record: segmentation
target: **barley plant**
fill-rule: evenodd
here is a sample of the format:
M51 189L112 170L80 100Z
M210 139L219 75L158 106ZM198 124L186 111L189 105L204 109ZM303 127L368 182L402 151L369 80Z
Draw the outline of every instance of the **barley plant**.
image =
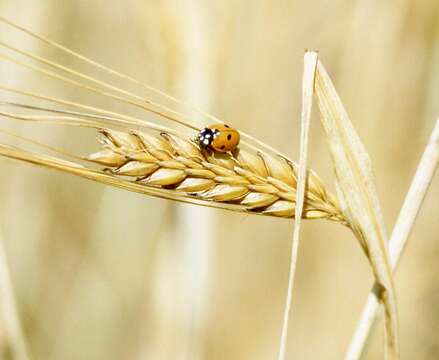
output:
M419 334L407 336L412 329L413 284L417 261L395 280L393 275L439 162L439 123L432 124L439 111L432 100L425 105L426 125L413 126L411 131L420 133L418 141L406 136L400 119L419 119L419 109L391 99L407 97L408 88L386 85L384 78L394 86L403 72L389 60L410 8L416 4L406 0L397 5L374 5L361 1L351 9L353 18L346 42L338 76L333 76L333 52L307 35L316 25L303 19L296 38L308 38L310 44L300 43L301 53L294 51L297 68L281 75L283 111L268 99L269 86L257 86L253 100L229 79L215 95L202 74L213 73L223 80L234 49L232 24L249 10L231 2L207 4L195 1L119 4L90 12L103 39L119 18L132 20L104 44L89 51L73 41L59 41L59 32L29 21L33 14L18 20L13 5L4 5L0 21L4 33L0 40L0 58L5 74L0 78L1 156L4 177L4 202L0 244L0 355L13 359L54 358L207 359L372 358L436 358L438 342L432 334L437 322L432 307L417 305ZM403 163L412 158L409 171L394 170L383 185L397 194L381 194L372 167L378 168L378 176L395 159L381 151L397 146L389 134L380 140L382 148L365 146L358 133L390 134L418 147L416 152L399 155ZM356 35L363 37L362 16L379 8L388 54L377 49L384 62L378 66L364 56ZM195 137L206 126L225 122L240 130L240 147L224 154L200 146ZM183 94L196 101L183 101L142 80L132 69L109 64L104 55L111 51L114 63L128 56L114 44L126 44L139 63L148 63L148 77ZM244 47L253 65L241 74L228 70L239 79L258 82L273 86L273 72L259 73L257 66L276 68L261 44ZM291 12L257 3L250 14L256 25L268 16L270 21L290 23ZM88 26L85 18L70 24L70 16L52 9L49 1L45 8L66 28L66 34L81 34L81 45L88 37L69 25ZM387 206L399 215L390 237L386 228ZM281 52L275 36L257 35L249 26L247 36L271 41L272 50ZM431 209L426 226L437 230L437 204L426 202ZM439 10L432 1L420 16L439 29L431 10ZM362 63L364 78L375 85L358 85L352 73ZM220 118L203 111L217 95ZM38 194L45 191L56 193L53 205L43 203ZM88 12L81 5L66 1L66 11ZM23 162L59 172L28 170L19 165ZM426 83L422 91L433 99L438 87ZM313 16L324 28L328 14L321 11ZM206 28L213 30L219 45L210 44ZM185 68L186 79L178 85L174 77ZM433 60L427 64L433 77L438 75L437 66ZM136 34L131 46L124 42L129 31ZM432 274L422 286L432 291ZM311 45L322 49L320 53L302 49ZM55 225L41 225L50 214ZM232 120L253 115L254 122ZM288 105L296 95L295 114ZM434 293L422 298L433 305ZM373 100L384 98L381 109ZM76 182L80 177L96 182ZM325 173L321 178L314 165ZM206 23L216 18L216 26ZM363 301L368 298L360 318Z

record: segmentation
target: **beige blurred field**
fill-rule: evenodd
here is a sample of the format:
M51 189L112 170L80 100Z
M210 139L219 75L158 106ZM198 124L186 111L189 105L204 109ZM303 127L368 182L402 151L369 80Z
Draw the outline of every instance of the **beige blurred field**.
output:
M289 220L242 215L146 197L48 170L0 158L0 227L3 235L17 304L31 358L39 360L108 359L155 359L263 360L277 358L285 297L293 223ZM434 123L439 114L439 3L435 0L359 0L261 1L215 0L95 1L77 0L0 0L0 14L95 60L199 106L294 158L298 157L300 94L304 49L317 49L373 161L387 227L391 229ZM350 232L338 224L324 221L304 221L288 349L290 359L342 359L373 280L366 258ZM399 306L402 359L439 359L439 177L435 177L395 279ZM24 89L127 112L128 108L3 62L0 66L0 82ZM94 132L19 123L2 118L0 128L8 128L81 155L97 149ZM333 190L333 173L325 139L315 110L311 132L310 164ZM0 39L92 74L93 70L0 23ZM375 334L366 359L382 359L382 323ZM2 92L0 99L14 99ZM3 344L0 328L0 355ZM147 120L151 115L140 113Z

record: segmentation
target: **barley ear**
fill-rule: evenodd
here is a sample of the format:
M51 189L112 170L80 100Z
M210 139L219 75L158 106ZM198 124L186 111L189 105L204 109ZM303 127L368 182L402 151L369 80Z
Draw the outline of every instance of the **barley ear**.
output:
M100 138L102 149L84 158L89 161L103 166L120 181L135 182L136 186L141 185L154 191L160 189L190 202L195 199L205 202L209 206L216 207L219 203L223 207L256 214L291 218L297 216L297 203L302 200L298 197L298 165L279 155L269 155L262 152L254 154L241 149L236 156L227 153L223 154L200 148L190 140L163 131L159 136L140 132L125 132L106 129L101 131ZM303 175L308 185L304 194L303 210L300 211L300 216L305 219L317 219L326 218L344 224L348 224L335 197L329 193L314 171L308 170Z

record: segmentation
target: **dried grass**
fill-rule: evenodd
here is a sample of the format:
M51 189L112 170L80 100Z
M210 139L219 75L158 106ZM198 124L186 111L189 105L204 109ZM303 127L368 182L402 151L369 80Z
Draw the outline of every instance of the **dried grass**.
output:
M387 264L383 252L369 252L377 245L362 215L357 210L369 205L367 197L352 203L350 194L344 194L345 208L348 212L348 217L341 211L336 198L329 193L321 181L313 171L306 171L306 154L316 63L322 68L315 54L309 53L305 62L304 93L303 129L301 143L300 175L295 163L272 148L244 133L241 149L232 154L219 154L200 149L194 141L167 127L122 114L65 100L2 86L2 90L88 111L84 113L3 102L9 107L43 112L43 115L22 115L3 111L2 115L13 119L100 128L102 150L88 156L84 159L106 167L96 169L81 165L77 159L71 162L2 145L0 149L1 155L60 170L133 191L179 201L255 214L292 218L297 215L306 219L317 219L324 218L340 222L354 231L368 256L372 253L371 263L377 279L384 289L389 289L387 279L382 276L380 264ZM199 130L201 125L191 121L181 113L137 95L43 58L35 56L2 42L0 45L54 70L49 70L3 55L3 59L84 90L160 116L163 120L183 125L187 134ZM298 246L300 222L295 223L287 304L282 336L280 358L284 358L291 301ZM136 81L96 63L43 37L0 18L10 25L91 65L131 82ZM335 112L322 111L325 128L336 128L330 122L339 116L340 109L335 106ZM318 100L326 92L329 103L337 103L334 88L316 87ZM361 193L363 185L347 179L343 173L337 172L339 185L347 184ZM348 170L355 163L347 163L335 153L334 164ZM396 331L390 336L389 349L395 348ZM388 324L395 319L396 312L389 310ZM163 94L154 88L146 87L157 95ZM221 122L212 116L202 113L209 119ZM179 104L183 103L171 97L165 96ZM351 148L347 145L343 151L350 152ZM154 136L150 131L162 131ZM374 179L364 177L371 184ZM140 126L143 130L132 130ZM380 212L372 208L371 213Z
M439 118L437 121L413 179L389 241L389 254L393 272L397 269L398 264L416 219L439 163ZM350 360L359 359L364 355L373 326L378 321L380 306L380 285L374 284L369 294L360 319L345 358Z
M0 43L3 47L50 68L49 70L6 56L0 58L75 87L159 116L165 125L92 106L3 86L0 89L11 93L51 102L64 108L58 109L3 101L2 105L33 113L0 112L0 116L17 120L92 128L100 132L101 149L83 158L41 144L45 150L58 151L57 157L0 144L0 155L33 164L59 170L105 184L148 195L176 201L252 214L289 218L326 219L341 223L352 230L369 260L376 280L376 296L384 305L386 317L386 350L389 358L397 359L399 355L396 302L393 286L391 265L387 248L387 238L368 154L355 131L328 75L315 53L308 52L305 57L304 95L300 166L269 146L243 132L242 148L232 154L219 154L201 148L191 139L203 124L194 122L183 113L46 59L26 52L8 44ZM312 94L316 95L335 170L338 198L331 194L313 170L306 170L307 129L309 125ZM109 74L141 86L162 98L181 106L186 104L154 88L141 84L137 80L112 70L45 38L0 17L0 20L33 37ZM280 359L284 358L300 227L300 220L295 225L287 303L281 343ZM217 118L188 106L191 110L203 115L205 119L220 122ZM169 127L172 122L184 127L179 131ZM63 160L66 155L74 161Z

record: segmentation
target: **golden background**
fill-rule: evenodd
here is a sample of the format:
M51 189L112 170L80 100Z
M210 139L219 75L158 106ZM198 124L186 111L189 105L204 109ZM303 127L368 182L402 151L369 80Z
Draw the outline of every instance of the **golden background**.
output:
M0 159L0 218L17 304L32 359L50 360L91 359L277 359L288 274L292 221L236 214L145 197L48 170ZM300 94L304 49L315 49L333 79L340 96L373 161L385 218L390 232L439 111L439 3L435 0L368 0L253 1L221 0L93 1L79 0L0 0L1 14L82 54L205 109L292 157L298 158ZM342 359L373 279L365 257L352 235L340 225L324 221L306 221L303 226L288 348L289 359ZM439 357L439 202L439 180L436 176L416 224L396 278L401 331L402 359L435 359ZM3 62L0 66L0 83L127 112L131 109ZM2 118L0 125L81 155L97 149L94 132L18 123ZM0 23L0 38L20 47L104 79L108 77ZM324 136L314 110L309 164L333 191L333 172ZM365 359L382 359L382 323ZM3 92L0 99L16 99ZM136 112L148 120L152 116ZM0 350L3 343L0 329Z

